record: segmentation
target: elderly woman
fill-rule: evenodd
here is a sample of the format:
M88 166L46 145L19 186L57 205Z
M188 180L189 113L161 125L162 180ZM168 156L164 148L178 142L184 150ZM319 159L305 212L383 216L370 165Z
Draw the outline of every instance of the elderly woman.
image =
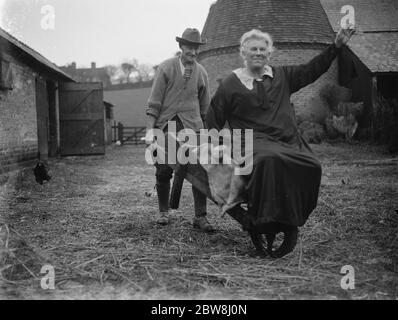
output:
M214 128L221 130L227 122L232 129L253 129L254 134L253 153L253 171L247 178L248 211L254 227L273 226L270 237L274 239L276 231L284 231L285 240L277 255L282 256L293 250L297 241L298 227L303 226L317 204L321 175L321 165L299 133L295 117L295 112L290 100L291 95L314 81L326 72L337 55L340 47L347 43L354 31L350 28L339 32L334 43L305 65L273 67L268 64L273 50L273 41L269 34L256 30L246 33L241 40L241 55L246 66L234 71L222 81L211 103L207 116L207 124L210 129Z

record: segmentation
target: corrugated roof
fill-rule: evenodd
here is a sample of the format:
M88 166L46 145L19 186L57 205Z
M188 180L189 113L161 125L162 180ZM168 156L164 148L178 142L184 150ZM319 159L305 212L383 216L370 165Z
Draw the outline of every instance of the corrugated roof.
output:
M340 22L344 14L341 14L341 8L345 5L352 5L355 10L356 29L361 32L385 32L398 31L398 0L349 0L351 1L343 0L321 0L321 3L325 10L325 11L334 30L336 33L340 28Z
M22 42L14 37L10 34L1 28L0 29L0 36L13 45L23 51L30 56L39 63L50 69L54 72L58 74L60 76L67 79L67 80L74 81L71 77L71 76L66 73L53 63L51 62L39 53Z
M372 72L398 72L398 0L350 0L349 2L345 0L320 0L323 6L331 24L336 32L340 29L340 22L342 17L341 10L342 6L349 4L353 6L355 11L356 28L357 32L347 45L352 51L368 68Z
M275 42L317 43L328 44L333 41L333 31L330 25L324 10L321 5L319 0L248 0L244 1L238 0L219 0L211 6L202 34L203 37L207 39L207 44L200 49L203 52L214 49L239 45L240 38L246 32L254 28L257 28L265 32L269 32L273 37Z

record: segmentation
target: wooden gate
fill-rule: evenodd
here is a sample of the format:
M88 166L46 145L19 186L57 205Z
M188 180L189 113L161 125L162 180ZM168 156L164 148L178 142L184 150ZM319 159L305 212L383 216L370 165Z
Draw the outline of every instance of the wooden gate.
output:
M116 124L114 121L114 125L112 127L112 142L116 142L118 141L122 144L135 144L133 145L145 144L145 142L141 140L145 136L146 132L146 127L129 127L125 126L121 123Z
M103 92L102 83L65 83L60 86L59 94L60 126L60 152L62 156L81 155L100 155L105 154L105 143L104 126L105 124L104 115Z

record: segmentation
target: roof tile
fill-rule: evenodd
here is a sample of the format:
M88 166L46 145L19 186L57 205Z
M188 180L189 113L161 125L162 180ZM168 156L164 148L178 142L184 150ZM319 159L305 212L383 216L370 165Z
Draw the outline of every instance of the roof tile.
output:
M354 36L349 43L349 47L368 68L372 72L398 72L398 32L385 32L383 33L360 33Z
M350 0L349 4L354 7L357 32L350 41L348 46L367 67L372 72L398 72L398 1L394 0ZM341 7L347 4L347 0L320 0L323 6L331 24L336 32L340 29L340 20L343 15L340 13Z
M398 31L398 0L349 0L351 1L343 0L321 0L321 3L335 32L337 32L340 28L340 21L343 16L340 12L342 7L347 4L349 4L353 6L355 10L356 30L364 32Z
M274 42L285 42L330 43L333 39L333 31L329 23L324 10L321 5L319 0L248 0L244 1L238 0L219 0L211 6L207 20L202 33L203 37L208 40L207 45L203 46L202 52L214 49L238 45L241 37L244 33L254 28L258 28L265 32L269 32L274 38Z

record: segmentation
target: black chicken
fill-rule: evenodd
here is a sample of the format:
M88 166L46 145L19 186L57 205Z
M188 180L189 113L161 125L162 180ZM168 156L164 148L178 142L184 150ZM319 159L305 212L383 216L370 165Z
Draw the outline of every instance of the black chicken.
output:
M39 161L36 166L33 170L36 180L36 182L40 184L41 185L43 185L44 180L45 181L49 182L51 180L51 176L48 174L48 170L47 167L44 162L40 161Z

